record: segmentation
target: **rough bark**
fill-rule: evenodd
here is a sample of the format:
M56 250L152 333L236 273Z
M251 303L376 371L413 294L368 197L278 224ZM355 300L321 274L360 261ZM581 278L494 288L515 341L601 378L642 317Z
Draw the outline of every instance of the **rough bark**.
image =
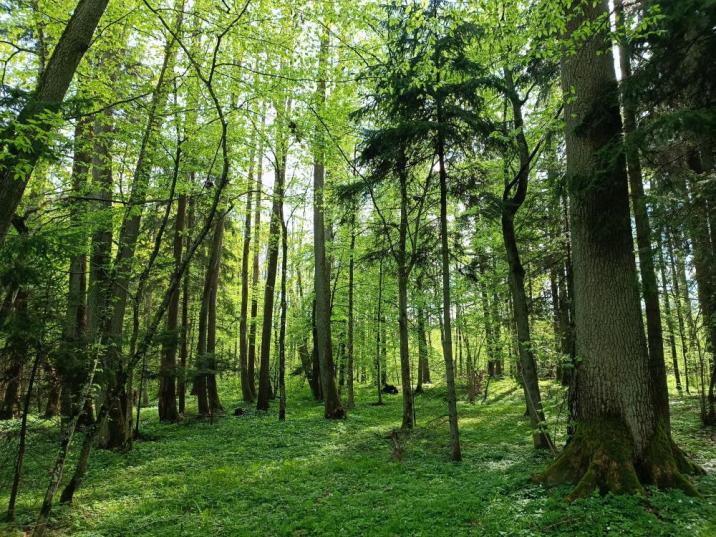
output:
M662 326L659 298L659 292L652 249L651 236L652 235L644 191L641 164L639 153L631 138L637 128L636 119L637 112L634 102L622 92L623 131L627 139L624 145L631 202L634 217L641 283L641 292L644 300L649 358L649 366L656 389L657 402L661 407L662 412L668 419L668 392L663 345ZM619 44L620 69L623 81L631 76L631 50L628 42L623 38ZM623 26L623 11L622 0L616 0L617 26ZM665 427L670 427L668 420Z
M577 354L581 359L576 371L575 410L575 432L571 441L559 457L538 479L548 485L566 482L577 484L569 498L585 497L595 489L620 493L642 493L644 484L652 484L661 487L679 487L690 493L696 492L683 475L685 471L695 469L672 442L668 427L668 419L659 403L658 387L654 385L642 320L636 266L632 248L626 168L622 148L618 93L608 32L597 30L579 41L574 51L562 59L562 84L565 95L565 132L573 262ZM583 23L607 16L608 6L606 0L597 3L579 2L571 7L567 34L573 39Z

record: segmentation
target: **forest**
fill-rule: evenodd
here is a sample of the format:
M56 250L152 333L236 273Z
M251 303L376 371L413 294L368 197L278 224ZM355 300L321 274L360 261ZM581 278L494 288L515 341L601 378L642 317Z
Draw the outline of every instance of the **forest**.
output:
M716 536L716 0L0 0L0 536L608 536Z

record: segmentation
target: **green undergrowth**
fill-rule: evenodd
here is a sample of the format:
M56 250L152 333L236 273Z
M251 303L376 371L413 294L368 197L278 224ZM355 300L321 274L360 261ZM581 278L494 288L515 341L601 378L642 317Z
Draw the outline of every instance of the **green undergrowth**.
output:
M396 458L390 432L401 423L401 396L384 396L385 406L373 406L374 394L368 387L357 390L357 406L345 421L324 421L321 406L310 400L306 386L290 385L286 423L276 421L276 402L268 415L258 415L252 410L240 418L229 414L212 424L191 418L178 425L157 424L156 407L143 410L142 430L146 437L128 453L95 451L86 483L78 493L73 508L57 507L52 518L52 535L97 536L355 536L381 535L570 536L716 536L716 448L711 431L699 430L695 400L674 397L674 437L686 452L710 471L695 482L702 496L694 499L678 491L650 491L646 497L594 496L568 504L565 500L569 486L546 490L530 482L530 477L548 464L551 455L533 451L521 393L510 379L492 383L487 404L459 402L463 463L455 464L448 460L448 434L443 387L429 387L416 403L417 430L400 438L402 454ZM47 479L47 470L56 449L56 426L34 420L16 526L0 525L0 535L21 535L34 520ZM0 501L6 506L9 483L12 440L2 439L0 461ZM240 405L234 380L222 383L224 403L228 411Z

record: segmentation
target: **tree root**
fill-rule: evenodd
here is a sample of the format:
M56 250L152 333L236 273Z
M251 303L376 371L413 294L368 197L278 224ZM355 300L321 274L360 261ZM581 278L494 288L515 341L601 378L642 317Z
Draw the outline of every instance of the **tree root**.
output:
M596 422L577 424L574 438L552 465L542 473L533 477L533 481L549 486L571 483L576 485L566 499L570 501L590 496L596 489L602 494L609 492L617 494L645 494L645 485L653 485L659 488L677 488L692 496L699 494L685 475L704 473L701 469L687 458L662 427L658 427L647 448L639 458L635 457L633 441L628 431L621 421L616 419L604 419Z

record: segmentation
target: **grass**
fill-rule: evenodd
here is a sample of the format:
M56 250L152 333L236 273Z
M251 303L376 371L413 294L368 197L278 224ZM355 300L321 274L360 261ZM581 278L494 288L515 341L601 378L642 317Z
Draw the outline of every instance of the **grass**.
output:
M435 387L417 398L418 429L405 440L402 461L394 460L389 432L400 425L401 396L386 396L384 407L370 405L375 395L367 388L358 390L358 405L346 421L332 422L322 419L322 407L310 400L306 387L290 386L287 422L278 423L273 405L270 415L225 416L212 425L191 418L178 425L157 424L156 408L143 410L143 431L153 440L138 442L130 453L94 452L90 473L72 508L58 507L53 514L52 534L80 536L301 536L430 535L521 536L544 535L585 536L716 536L716 474L712 473L696 481L702 498L690 498L677 491L651 491L647 497L596 496L569 504L563 500L568 488L544 489L530 483L529 477L547 464L550 455L533 451L521 394L510 379L492 384L488 404L459 403L464 462L457 464L448 461L448 436L443 389ZM34 521L56 445L56 427L35 421L15 526L0 525L0 535L18 535ZM694 400L674 399L674 437L700 464L714 465L716 448L708 432L699 429ZM12 458L8 441L0 439L0 448L9 452L0 455L0 501L6 505ZM234 396L240 392L232 379L222 384L227 410L239 405Z

